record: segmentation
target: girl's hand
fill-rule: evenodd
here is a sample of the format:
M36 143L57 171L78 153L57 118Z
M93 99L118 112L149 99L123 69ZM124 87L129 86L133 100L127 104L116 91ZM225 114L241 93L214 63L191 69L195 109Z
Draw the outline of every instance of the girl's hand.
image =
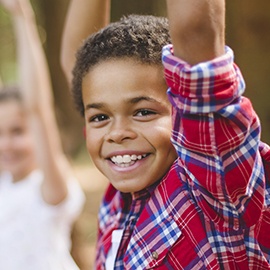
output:
M23 13L23 11L25 11L29 9L30 4L28 0L0 0L0 3L10 14L15 15L19 15Z
M15 13L19 12L20 9L19 0L0 0L0 4L9 12L11 13Z

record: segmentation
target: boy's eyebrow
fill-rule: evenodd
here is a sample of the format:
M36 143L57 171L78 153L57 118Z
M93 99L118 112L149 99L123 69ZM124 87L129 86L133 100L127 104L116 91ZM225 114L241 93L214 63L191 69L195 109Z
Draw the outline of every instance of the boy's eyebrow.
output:
M89 103L91 104L87 104L85 107L85 110L88 110L92 108L96 109L100 109L104 107L104 104L102 103Z
M133 104L139 103L141 101L148 101L157 103L161 103L155 99L148 96L138 96L140 97L135 97L128 100L127 102Z
M139 96L137 97L131 98L126 100L126 103L134 104L138 103L142 101L147 101L156 103L160 103L159 101L155 99L148 96ZM86 105L85 110L88 110L92 108L95 109L101 109L105 107L105 104L101 102L99 103L91 103Z

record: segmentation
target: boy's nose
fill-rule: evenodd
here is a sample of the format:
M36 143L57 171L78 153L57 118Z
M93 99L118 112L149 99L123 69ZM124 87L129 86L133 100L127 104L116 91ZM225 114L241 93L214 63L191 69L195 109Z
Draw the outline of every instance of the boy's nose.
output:
M121 143L126 140L133 139L137 137L136 132L133 131L127 123L116 123L118 124L113 124L110 129L106 135L106 139L108 142Z

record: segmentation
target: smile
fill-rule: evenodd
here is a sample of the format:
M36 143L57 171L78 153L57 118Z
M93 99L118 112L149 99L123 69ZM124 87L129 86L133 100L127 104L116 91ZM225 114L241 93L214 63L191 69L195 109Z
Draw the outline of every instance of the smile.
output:
M122 155L124 156L119 155L111 157L110 160L115 164L122 167L127 167L133 165L135 162L144 158L148 155L146 154L142 155L138 155L132 154L134 155Z

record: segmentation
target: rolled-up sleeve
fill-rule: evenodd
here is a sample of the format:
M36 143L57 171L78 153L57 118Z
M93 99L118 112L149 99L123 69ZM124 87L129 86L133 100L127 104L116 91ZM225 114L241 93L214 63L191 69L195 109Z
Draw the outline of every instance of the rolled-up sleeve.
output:
M184 168L186 176L185 180L196 201L203 211L213 220L226 226L237 228L241 225L249 227L256 223L260 217L263 207L265 194L265 181L264 170L259 150L260 136L260 123L249 99L244 97L245 83L241 73L234 61L233 51L227 46L225 54L215 59L192 66L173 55L173 47L169 45L163 48L163 62L166 80L169 87L168 92L169 99L173 106L173 122L172 141L177 151L179 158L179 165Z

